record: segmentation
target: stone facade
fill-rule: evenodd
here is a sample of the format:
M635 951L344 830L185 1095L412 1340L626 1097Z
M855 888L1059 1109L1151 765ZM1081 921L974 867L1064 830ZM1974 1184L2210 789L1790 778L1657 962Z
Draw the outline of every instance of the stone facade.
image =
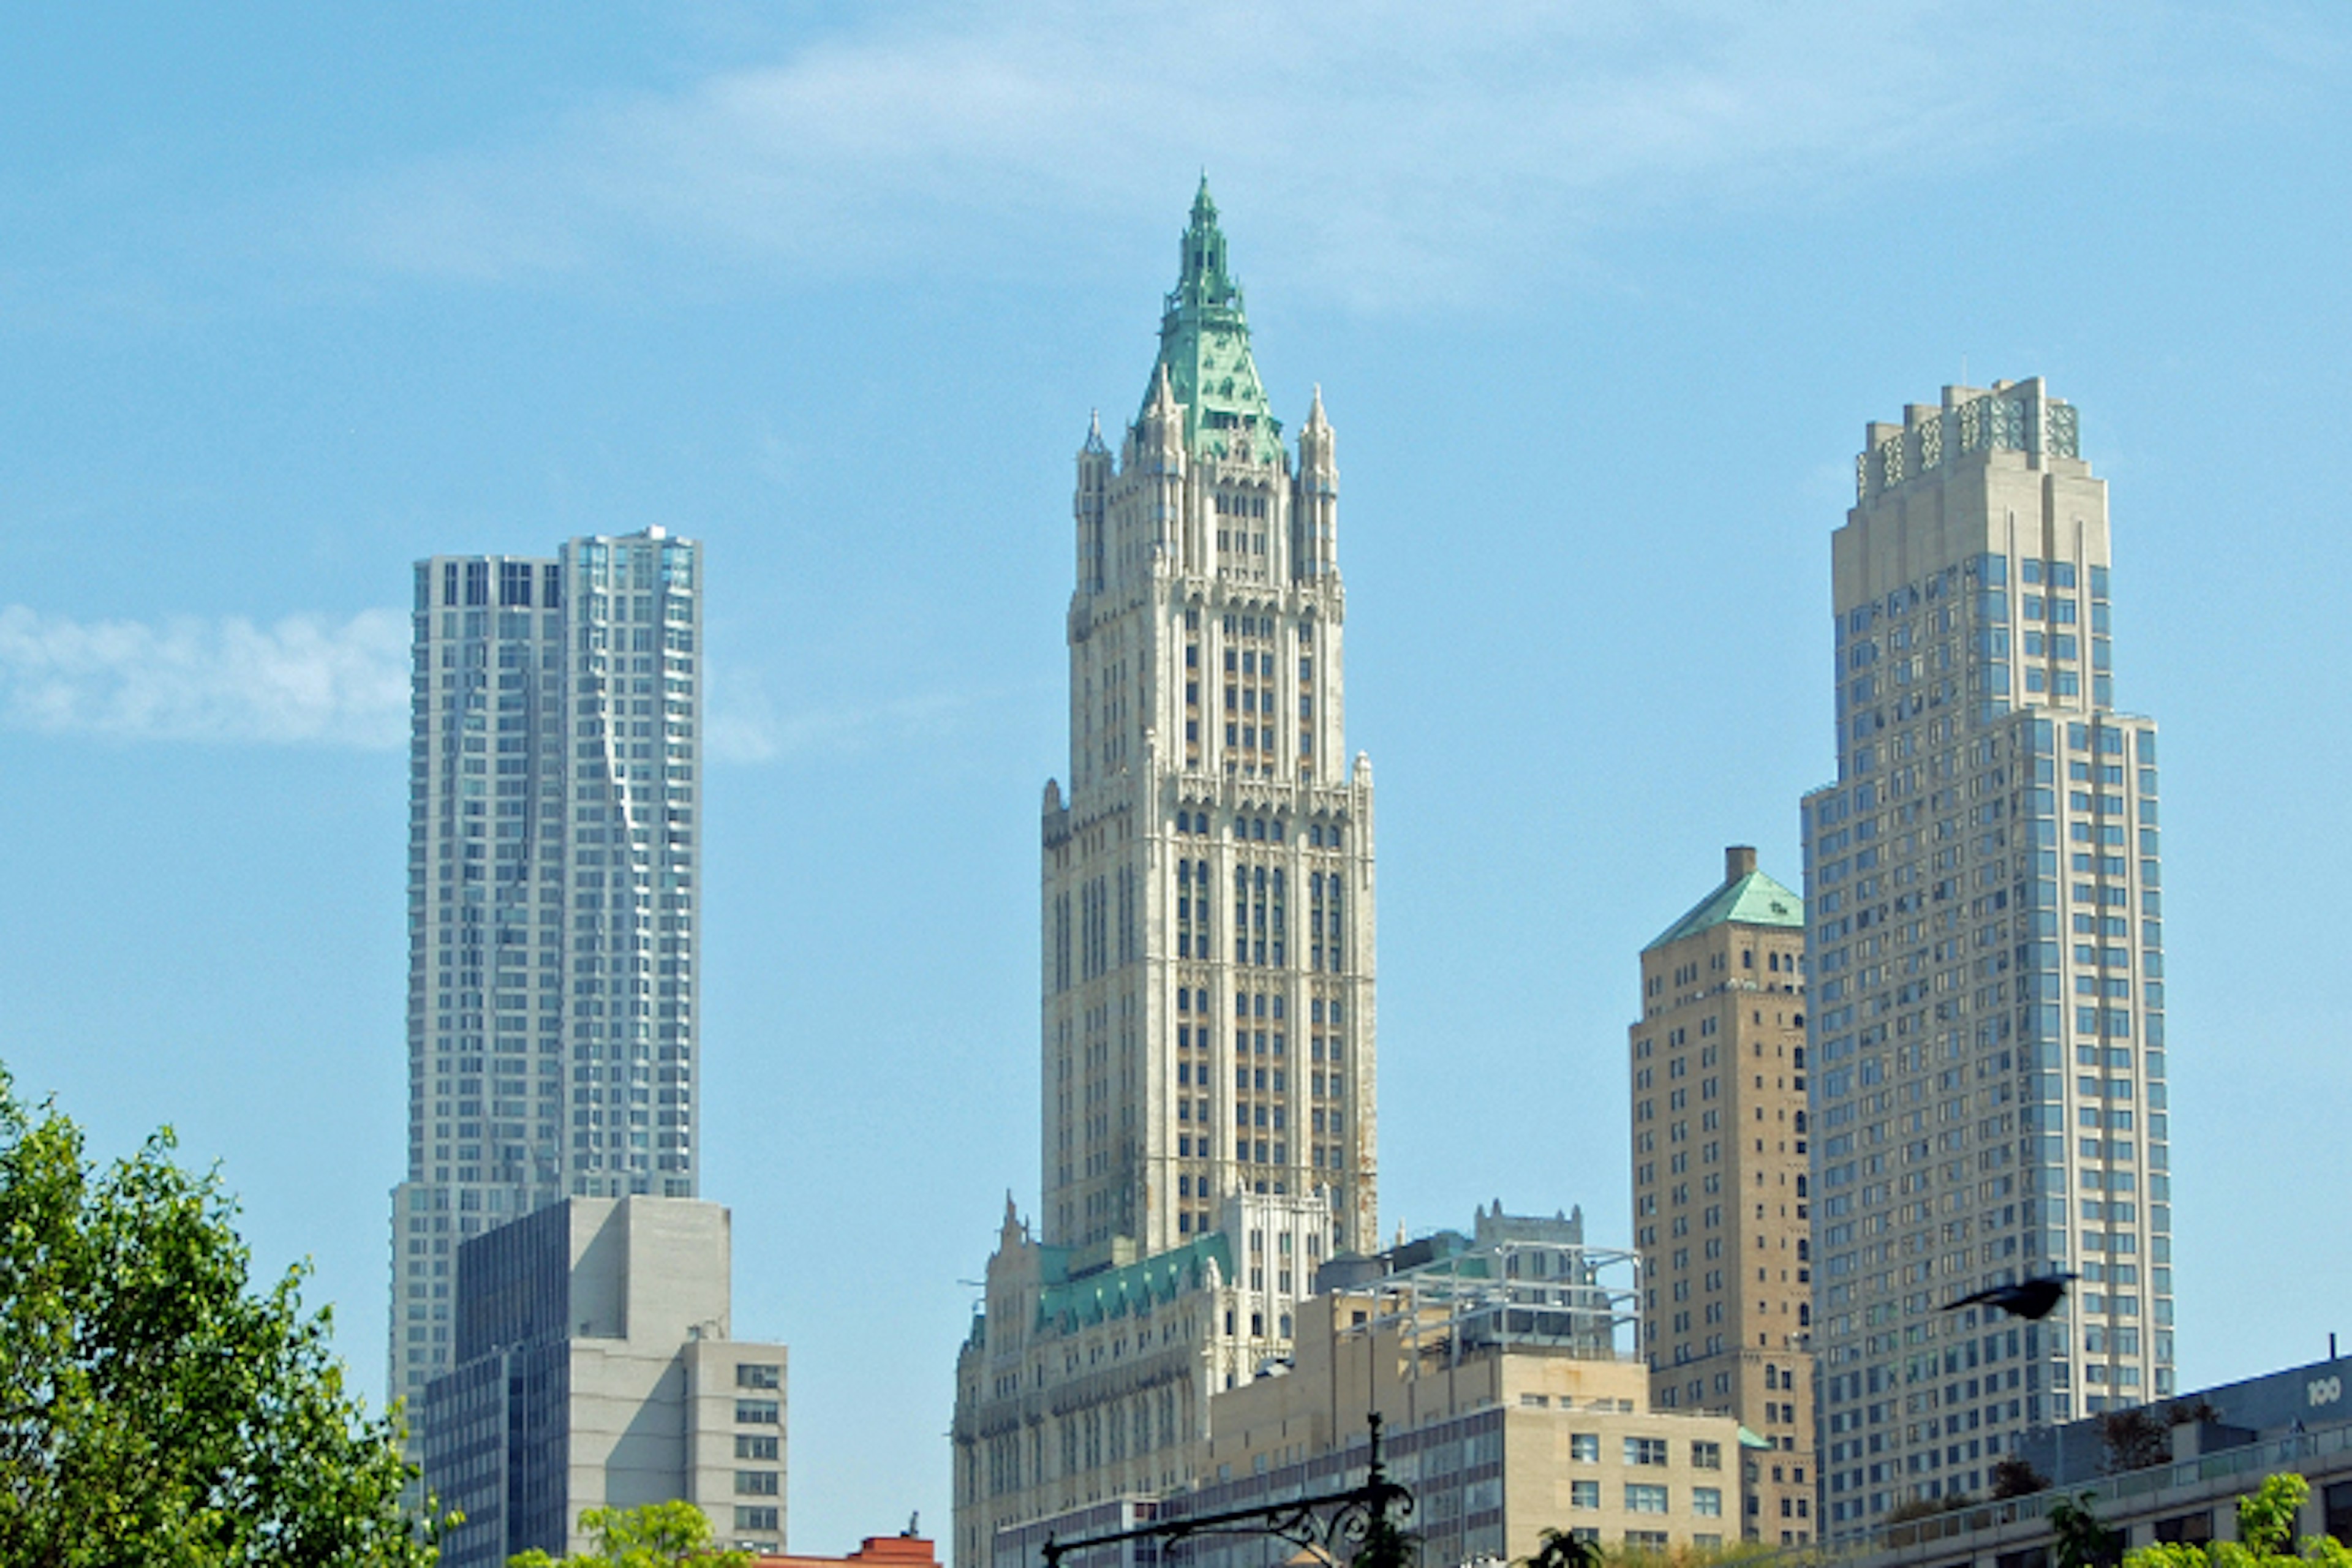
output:
M1328 1194L1335 1250L1376 1245L1372 795L1369 763L1345 763L1342 666L1346 600L1336 562L1336 442L1317 395L1291 460L1255 376L1241 297L1205 187L1194 205L1144 404L1113 455L1097 428L1077 456L1076 585L1069 608L1070 784L1046 786L1043 826L1042 1230L1050 1244L1083 1247L1129 1237L1147 1257L1206 1233L1227 1194Z
M1046 784L1042 831L1041 1209L1034 1238L1009 1207L982 1308L958 1361L954 1554L963 1565L986 1562L1001 1530L1027 1519L1190 1484L1206 1451L1209 1396L1288 1352L1296 1310L1326 1259L1376 1246L1373 820L1370 762L1346 762L1342 675L1345 597L1336 562L1336 440L1317 393L1292 457L1256 375L1242 300L1205 182L1194 202L1144 400L1114 454L1096 423L1076 458L1075 588L1069 608L1069 782Z
M1818 1359L1828 1529L1864 1529L1895 1507L1985 1492L1990 1467L2030 1427L2172 1394L2175 1363L2156 727L2114 708L2107 490L2081 458L2078 412L2033 381L1946 390L1940 406L1910 406L1901 424L1872 424L1857 468L1857 501L1832 542L1837 780L1804 798ZM2060 1269L2082 1276L2061 1310L2038 1325L1941 1307L1981 1286Z
M1660 1408L1728 1412L1771 1447L1746 1454L1744 1538L1783 1544L1813 1539L1816 1469L1811 1356L1803 1349L1811 1326L1811 1281L1802 905L1797 895L1758 870L1753 848L1728 849L1725 882L1641 953L1643 1018L1630 1028L1635 1237L1645 1259L1644 1319L1651 1400Z
M1036 1241L1009 1205L996 1252L988 1265L986 1303L959 1356L954 1440L955 1553L959 1563L986 1563L997 1531L1012 1524L1122 1496L1155 1494L1186 1485L1202 1472L1211 1395L1249 1381L1262 1365L1289 1351L1298 1303L1310 1288L1328 1233L1328 1207L1312 1197L1232 1194L1221 1205L1219 1228L1144 1259L1129 1247L1076 1251Z
M1360 1483L1369 1457L1369 1414L1384 1417L1383 1461L1415 1498L1410 1523L1433 1565L1525 1558L1548 1529L1567 1529L1594 1542L1653 1548L1720 1545L1736 1537L1739 1510L1741 1430L1727 1415L1653 1410L1641 1361L1620 1344L1639 1318L1632 1256L1585 1248L1580 1218L1511 1216L1481 1210L1474 1233L1439 1232L1377 1257L1338 1258L1322 1272L1319 1293L1299 1308L1291 1352L1207 1400L1207 1432L1189 1486L1116 1489L996 1534L990 1568L1027 1568L1043 1542L1268 1504ZM1273 1568L1296 1551L1289 1542L1253 1537L1199 1537L1184 1549L1198 1568ZM1105 1549L1073 1561L1074 1568L1123 1568L1148 1560L1142 1552Z

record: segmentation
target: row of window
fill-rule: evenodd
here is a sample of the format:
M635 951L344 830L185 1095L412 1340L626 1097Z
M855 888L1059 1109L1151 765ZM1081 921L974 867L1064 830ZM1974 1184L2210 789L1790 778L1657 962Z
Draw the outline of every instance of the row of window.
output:
M1628 1436L1622 1439L1622 1464L1631 1467L1664 1467L1670 1463L1670 1442L1664 1437ZM1587 1432L1570 1434L1570 1458L1576 1463L1600 1463L1603 1443L1599 1434ZM1722 1467L1722 1445L1714 1441L1694 1440L1689 1445L1689 1460L1695 1469L1719 1470Z
M1237 840L1285 843L1286 828L1284 817L1237 816L1231 820L1232 835ZM1305 838L1309 847L1337 848L1343 847L1343 829L1339 824L1307 823ZM1175 830L1179 835L1205 836L1213 832L1211 813L1186 809L1176 813Z
M1670 1488L1661 1484L1626 1483L1622 1489L1622 1506L1627 1512L1662 1514L1671 1511ZM1691 1490L1691 1512L1697 1517L1722 1517L1723 1495L1720 1487L1694 1487ZM1599 1510L1601 1506L1601 1482L1591 1480L1577 1480L1570 1483L1570 1508L1576 1510Z

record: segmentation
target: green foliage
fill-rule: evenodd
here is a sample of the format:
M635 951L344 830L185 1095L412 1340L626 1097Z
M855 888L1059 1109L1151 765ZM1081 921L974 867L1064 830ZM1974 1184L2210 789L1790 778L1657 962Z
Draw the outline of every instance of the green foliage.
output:
M685 1501L667 1501L628 1509L593 1509L583 1511L579 1523L583 1531L596 1536L599 1544L594 1553L555 1559L537 1548L509 1558L509 1568L669 1568L680 1564L694 1564L698 1568L746 1568L752 1561L752 1553L713 1547L709 1520L699 1509Z
M1602 1552L1596 1542L1575 1539L1567 1531L1548 1528L1542 1531L1538 1551L1524 1562L1524 1568L1601 1568Z
M1403 1529L1388 1517L1384 1510L1370 1521L1360 1550L1351 1562L1351 1568L1415 1568L1420 1557L1421 1537L1416 1533Z
M2097 1517L2092 1506L2092 1494L2086 1491L2073 1499L2060 1498L2049 1510L2054 1535L2054 1556L2057 1568L2112 1568L2122 1557L2123 1533L2108 1529Z
M403 1465L394 1421L368 1419L330 1348L328 1312L304 1314L299 1267L261 1295L248 1291L249 1254L234 1229L235 1206L213 1174L195 1176L173 1164L172 1133L160 1131L134 1155L101 1171L87 1160L80 1130L50 1105L28 1110L0 1068L0 1563L76 1568L137 1563L160 1568L221 1568L266 1563L430 1568L437 1552L402 1515Z
M2237 1506L2240 1542L2249 1551L2263 1556L2284 1556L2291 1553L2298 1512L2310 1493L2307 1481L2298 1474L2284 1473L2268 1477L2255 1492L2240 1499Z
M2105 1455L2105 1468L2111 1474L2154 1467L2167 1462L2170 1456L2168 1435L2171 1424L2151 1406L2137 1405L2106 1413L2097 1417Z
M1776 1549L1759 1542L1735 1540L1713 1547L1677 1542L1663 1549L1573 1541L1565 1532L1546 1529L1537 1553L1523 1561L1526 1568L1731 1568L1747 1560L1773 1555Z
M2330 1536L2306 1537L2298 1544L2294 1534L2298 1514L2310 1491L2307 1481L2298 1474L2282 1473L2268 1477L2256 1491L2240 1499L2237 1505L2239 1540L2201 1545L2187 1543L2158 1543L2133 1551L2125 1560L2125 1568L2352 1568L2352 1552Z
M2049 1489L2051 1480L2021 1457L2012 1454L2004 1456L1993 1464L1989 1473L1990 1496L1996 1500L2027 1496Z

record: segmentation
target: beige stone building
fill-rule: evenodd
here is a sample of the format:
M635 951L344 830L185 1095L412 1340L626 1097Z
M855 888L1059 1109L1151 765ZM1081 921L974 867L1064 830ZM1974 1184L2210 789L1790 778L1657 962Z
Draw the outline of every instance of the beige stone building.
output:
M1027 1521L995 1537L992 1568L1034 1568L1042 1542L1272 1503L1360 1483L1365 1471L1369 1412L1382 1415L1384 1462L1415 1498L1410 1521L1431 1567L1528 1556L1549 1528L1607 1543L1653 1547L1721 1544L1737 1537L1741 1430L1731 1416L1654 1410L1640 1360L1622 1348L1636 1314L1631 1255L1585 1248L1580 1218L1519 1219L1496 1208L1467 1237L1445 1231L1373 1259L1342 1259L1324 1272L1333 1288L1300 1307L1291 1353L1236 1386L1212 1394L1196 1475L1189 1487L1103 1494L1086 1506ZM1192 1568L1271 1568L1296 1549L1277 1540L1202 1537L1184 1548Z
M1812 1540L1817 1483L1811 1357L1802 1349L1811 1325L1811 1279L1803 912L1799 896L1758 869L1752 847L1728 848L1724 881L1642 952L1643 1018L1630 1028L1635 1238L1646 1259L1643 1321L1651 1396L1659 1408L1729 1412L1769 1447L1750 1451L1742 1536L1749 1540L1791 1544Z
M954 1442L954 1560L964 1564L987 1563L996 1532L1008 1526L1122 1497L1153 1495L1191 1484L1206 1460L1212 1394L1244 1384L1290 1348L1299 1306L1325 1254L1328 1208L1315 1197L1231 1194L1220 1207L1221 1227L1144 1258L1129 1244L1076 1250L1037 1241L1010 1205L987 1274L985 1303L959 1357Z
M1832 540L1837 775L1804 798L1816 1254L1815 1325L1829 1529L1866 1529L1903 1505L1985 1494L1992 1465L2031 1428L2176 1393L2157 728L2116 707L2107 489L2084 460L2080 413L2035 380L1963 389L1867 427L1853 504ZM1990 1284L2061 1270L2081 1277L2060 1310L2038 1324L1943 1307Z

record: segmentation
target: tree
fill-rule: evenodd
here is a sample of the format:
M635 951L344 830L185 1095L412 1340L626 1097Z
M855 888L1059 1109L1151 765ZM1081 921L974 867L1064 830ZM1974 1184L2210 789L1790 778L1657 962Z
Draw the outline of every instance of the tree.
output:
M331 1351L329 1312L302 1310L299 1265L263 1293L248 1289L249 1253L233 1227L236 1208L214 1174L194 1175L173 1164L172 1132L160 1130L132 1156L102 1170L87 1160L82 1132L51 1104L28 1111L0 1068L0 1563L68 1568L136 1563L194 1568L268 1563L428 1568L438 1553L402 1513L401 1490L414 1472L402 1462L396 1421L368 1417Z
M2092 1506L2093 1495L2086 1491L2074 1498L2059 1498L2048 1513L2053 1527L2056 1568L2113 1568L2121 1559L2124 1538L2121 1531L2110 1530L2098 1519Z
M698 1568L745 1568L753 1561L751 1552L719 1549L712 1544L709 1520L698 1507L685 1501L667 1501L627 1509L601 1508L584 1510L579 1521L583 1531L598 1537L597 1550L592 1554L555 1559L538 1548L510 1557L508 1568L666 1568L690 1563Z
M2021 1457L2013 1454L2004 1456L1994 1463L1989 1472L1990 1495L1995 1500L2027 1496L2048 1489L2052 1483L2050 1479Z
M2298 1553L2294 1531L2299 1511L2309 1492L2308 1482L2299 1474L2284 1473L2269 1476L2256 1491L2239 1500L2237 1509L2240 1541L2210 1543L2162 1542L2135 1550L2125 1558L2125 1568L2352 1568L2352 1552L2330 1536L2303 1538Z
M2170 1456L2168 1434L2170 1424L2150 1406L2136 1405L2105 1413L2098 1417L2101 1438L2105 1450L2105 1469L2111 1474L2154 1467L2167 1462Z
M1420 1558L1421 1536L1398 1525L1382 1509L1369 1521L1357 1552L1351 1563L1351 1568L1414 1568Z
M1524 1568L1601 1568L1603 1554L1597 1542L1576 1538L1570 1532L1547 1528L1542 1531L1538 1551L1524 1562Z
M2148 1405L2110 1412L2099 1417L2101 1438L2106 1452L2105 1470L2110 1474L2162 1465L2171 1458L2170 1431L2173 1427L2220 1420L2220 1412L2202 1397L2174 1403L2160 1411Z

